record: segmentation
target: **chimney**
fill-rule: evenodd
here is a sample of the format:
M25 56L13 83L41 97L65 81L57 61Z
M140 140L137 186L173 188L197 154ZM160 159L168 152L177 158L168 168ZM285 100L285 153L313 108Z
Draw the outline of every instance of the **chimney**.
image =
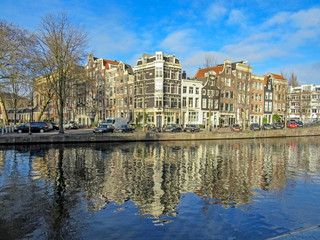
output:
M187 77L185 76L187 76L185 71L183 71L182 75L182 79L187 79Z

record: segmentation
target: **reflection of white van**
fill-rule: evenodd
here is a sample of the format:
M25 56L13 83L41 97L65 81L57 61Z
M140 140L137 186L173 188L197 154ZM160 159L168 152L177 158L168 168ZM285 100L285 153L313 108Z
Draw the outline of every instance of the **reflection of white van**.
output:
M114 126L115 127L119 127L120 125L124 125L128 124L128 120L129 119L120 117L117 117L113 118L108 118L102 122L105 124L109 124Z

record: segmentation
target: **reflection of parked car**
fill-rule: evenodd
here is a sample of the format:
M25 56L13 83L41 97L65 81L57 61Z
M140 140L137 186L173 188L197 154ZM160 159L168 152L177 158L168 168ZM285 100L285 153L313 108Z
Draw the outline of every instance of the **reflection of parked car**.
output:
M262 129L265 130L272 130L273 128L271 124L265 123L267 124L263 124Z
M184 132L200 132L200 127L198 125L194 124L187 124L184 130Z
M124 133L135 132L135 128L132 126L127 124L125 125L121 125L113 130L115 131L113 132L118 133Z
M302 121L298 121L297 123L297 127L303 127L303 122Z
M70 121L63 123L63 128L66 129L78 129L79 127L77 123L73 121Z
M114 131L114 127L112 125L106 124L102 124L100 125L92 131L95 133L109 133L107 132L112 133Z
M297 127L297 122L293 120L291 120L287 122L287 127L290 128L297 128L298 126Z
M250 125L250 130L256 131L260 131L261 129L260 125L256 123L254 123Z
M272 124L273 128L276 129L283 129L284 127L282 123L280 122L276 122Z
M31 122L31 128L31 132L40 132L42 133L50 130L48 124L45 122ZM25 132L29 132L30 124L30 123L26 123L26 124L19 126L15 128L15 131L20 133Z
M241 131L242 130L240 125L238 124L234 124L230 127L231 131Z
M182 130L181 126L180 126L176 124L170 124L166 126L163 131L166 132L181 132Z

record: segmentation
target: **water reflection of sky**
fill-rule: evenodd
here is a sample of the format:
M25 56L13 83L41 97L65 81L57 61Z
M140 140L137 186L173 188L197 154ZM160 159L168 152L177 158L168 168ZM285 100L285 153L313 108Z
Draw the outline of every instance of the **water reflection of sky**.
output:
M173 239L224 239L228 238L241 239L263 239L319 224L320 218L319 198L320 194L320 160L318 153L320 138L301 138L258 140L145 143L70 145L17 146L13 148L0 146L0 180L1 224L0 231L9 238L43 238L40 236L103 239L107 237L113 239Z

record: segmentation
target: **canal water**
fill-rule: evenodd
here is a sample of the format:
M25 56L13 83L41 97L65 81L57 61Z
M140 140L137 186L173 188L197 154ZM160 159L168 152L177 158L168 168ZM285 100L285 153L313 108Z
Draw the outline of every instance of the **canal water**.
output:
M320 224L320 137L218 141L192 141L140 143L122 143L114 144L106 143L66 145L0 146L0 239L265 239L315 226Z

